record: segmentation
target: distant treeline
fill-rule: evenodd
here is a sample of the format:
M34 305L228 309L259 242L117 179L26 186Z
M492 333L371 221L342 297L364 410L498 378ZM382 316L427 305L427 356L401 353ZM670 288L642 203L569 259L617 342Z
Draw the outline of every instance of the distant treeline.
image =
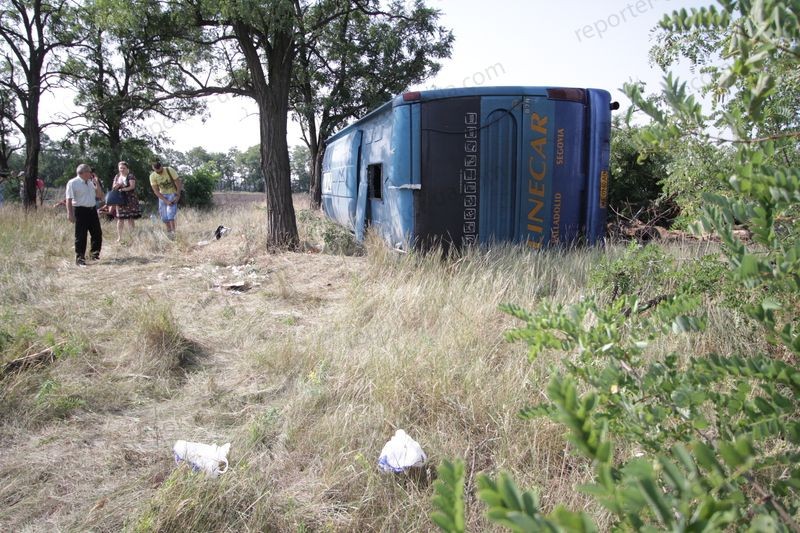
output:
M210 204L212 191L232 191L265 192L265 183L260 167L259 145L255 145L243 151L233 147L226 152L210 152L199 146L184 152L168 149L156 154L147 147L139 143L129 143L122 156L138 179L137 186L144 200L148 200L150 163L157 156L166 164L175 168L185 182L190 203L200 206ZM104 150L67 141L53 141L45 136L40 164L40 177L48 189L62 186L75 175L75 167L83 161L93 166L107 189L115 175L117 160ZM23 180L24 157L16 152L9 160L9 170L2 178L1 190L5 201L16 202L23 201L20 192ZM307 192L310 180L309 153L306 146L295 146L290 152L292 175L292 188L294 192ZM53 194L46 194L46 200L54 200Z

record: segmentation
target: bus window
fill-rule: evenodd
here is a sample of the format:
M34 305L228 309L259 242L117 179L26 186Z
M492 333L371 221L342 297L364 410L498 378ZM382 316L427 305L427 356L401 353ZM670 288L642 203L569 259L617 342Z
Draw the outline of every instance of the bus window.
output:
M367 169L368 181L369 198L380 200L382 199L382 164L370 164Z

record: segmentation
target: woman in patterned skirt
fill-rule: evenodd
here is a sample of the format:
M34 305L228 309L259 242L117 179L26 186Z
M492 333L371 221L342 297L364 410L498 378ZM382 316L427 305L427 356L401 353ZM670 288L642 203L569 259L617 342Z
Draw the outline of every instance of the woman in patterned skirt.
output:
M122 240L123 229L126 219L131 233L135 226L134 220L141 217L141 211L137 194L135 190L136 182L135 176L130 171L128 165L125 161L118 162L118 172L113 181L112 188L121 192L125 195L125 204L111 207L111 211L113 215L117 220L117 231L118 235L117 242Z

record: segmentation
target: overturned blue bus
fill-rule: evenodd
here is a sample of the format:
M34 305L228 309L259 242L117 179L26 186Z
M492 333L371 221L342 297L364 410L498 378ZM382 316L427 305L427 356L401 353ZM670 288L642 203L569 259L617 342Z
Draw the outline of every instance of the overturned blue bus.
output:
M607 206L610 121L611 105L609 93L603 90L547 87L480 87L403 93L328 139L323 162L322 201L325 215L352 230L360 241L369 226L393 246L405 249L438 243L458 247L502 241L522 242L533 248L581 241L593 244L604 237Z

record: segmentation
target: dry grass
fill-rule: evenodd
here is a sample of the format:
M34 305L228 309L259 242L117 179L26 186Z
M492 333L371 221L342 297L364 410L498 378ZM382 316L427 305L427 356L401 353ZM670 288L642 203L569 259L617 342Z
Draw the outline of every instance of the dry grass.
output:
M559 503L596 512L572 487L588 478L589 466L568 453L560 428L546 421L524 422L515 417L518 409L541 398L554 360L527 361L524 346L507 344L502 337L513 321L496 309L500 302L515 302L531 307L544 298L567 303L584 296L587 271L604 250L578 250L536 254L514 247L472 251L459 258L397 254L377 242L368 242L365 255L265 252L263 204L240 202L208 212L181 211L176 242L167 239L158 223L143 219L127 244L114 244L115 228L106 223L103 260L84 269L73 267L71 227L60 212L25 213L6 205L0 211L0 291L4 304L0 319L0 355L4 361L56 345L56 362L5 376L0 386L0 530L142 531L428 531L432 473L416 478L380 475L375 467L381 446L400 427L421 442L434 466L443 458L466 458L471 491L477 471L511 470L522 486L539 486L546 507ZM230 471L215 481L173 466L170 446L178 439L232 444ZM311 213L300 211L304 250L341 250L341 234ZM472 532L488 529L481 506L471 504L468 518ZM234 230L218 242L210 235L220 223Z

